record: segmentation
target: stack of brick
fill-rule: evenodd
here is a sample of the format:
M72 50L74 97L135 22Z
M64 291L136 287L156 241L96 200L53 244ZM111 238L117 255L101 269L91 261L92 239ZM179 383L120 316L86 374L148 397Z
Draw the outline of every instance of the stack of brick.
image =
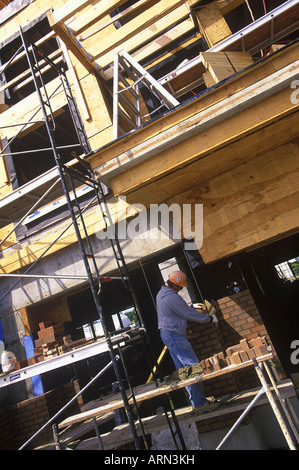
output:
M250 361L255 357L257 358L268 354L271 350L271 346L268 342L265 336L263 337L258 337L251 340L242 339L239 344L231 346L226 349L226 354L222 353L214 354L213 356L203 360L200 363L203 369L204 374L208 374L212 372L218 371L229 365L234 364L239 364Z
M65 335L63 324L54 324L50 321L45 321L39 324L38 338L35 342L34 357L29 358L24 360L15 362L15 371L23 368L63 354L68 351L87 344L86 338L84 338L74 341L72 341L71 335Z
M63 343L64 329L63 324L54 324L50 321L40 322L39 325L40 330L36 333L38 334L38 338L35 342L35 347L34 351L36 360L37 363L41 360L54 357L58 355L58 347L62 345Z
M54 357L58 355L58 348L62 343L64 333L64 329L62 324L53 325L53 323L49 321L44 321L46 322L39 323L38 339L35 341L34 356L25 360L19 361L15 363L15 371L31 365L35 364L44 360L48 358Z

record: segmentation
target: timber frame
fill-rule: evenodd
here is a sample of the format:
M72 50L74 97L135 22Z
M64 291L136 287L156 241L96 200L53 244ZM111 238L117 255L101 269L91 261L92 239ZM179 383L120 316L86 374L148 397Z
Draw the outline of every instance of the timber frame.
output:
M93 0L51 0L45 9L44 0L32 0L15 11L13 5L0 13L1 72L0 95L0 136L2 149L0 164L0 233L1 245L0 276L25 278L20 287L1 280L4 292L0 300L4 322L16 318L17 337L30 336L37 330L40 304L46 315L67 323L71 316L65 293L84 290L89 281L101 322L105 324L101 306L98 300L102 278L115 275L121 251L115 257L115 247L100 237L107 232L109 211L113 212L112 226L138 219L141 205L149 210L152 205L204 206L202 245L196 247L203 264L210 265L257 249L298 234L299 207L298 176L299 145L298 52L299 5L297 0L273 1L268 12L251 0L202 1L198 0ZM178 239L170 236L161 243L123 241L133 270L141 260L181 245L185 238L195 238L196 223L191 218ZM86 348L35 368L42 373L62 367L73 357L75 362L94 356L94 345ZM19 42L28 36L28 51L36 51L42 58L36 67L29 68ZM43 258L39 276L50 283L44 288L36 281L31 292L28 273ZM75 261L63 267L68 274L44 273L45 265L54 271L72 251ZM122 401L129 410L128 415L136 447L138 440L125 390L121 387ZM83 255L83 265L88 275L77 276L71 272L78 263L78 245ZM105 202L105 209L100 212L86 185L91 182L98 199ZM105 339L113 362L117 360L109 331L105 326ZM77 177L77 187L65 185L65 174ZM181 224L181 213L172 217L179 228ZM28 372L24 369L17 381L24 381ZM89 262L91 256L96 274L92 273ZM40 90L35 80L38 74L42 83ZM93 251L94 246L100 261L97 265ZM84 170L84 176L79 180L79 168ZM47 153L52 149L54 157L53 162ZM140 332L145 327L140 315ZM65 73L67 86L61 85ZM99 291L95 290L95 278L99 285ZM81 217L78 223L75 207ZM7 297L12 291L11 305ZM21 289L21 299L15 300ZM7 386L6 377L0 383ZM116 340L120 358L122 353Z
M133 203L169 203L179 196L190 200L190 188L203 183L206 192L212 179L218 177L217 188L235 180L227 171L237 172L240 165L248 165L263 152L275 159L275 148L287 148L297 137L295 123L298 105L290 101L291 87L296 77L296 43L281 48L273 55L257 60L256 54L286 37L295 37L298 26L298 4L291 0L285 2L235 33L230 30L226 18L236 10L254 14L254 8L245 2L229 0L204 7L194 0L187 3L180 0L171 3L140 0L107 20L107 14L119 7L125 2L106 2L89 7L87 2L68 2L47 12L51 32L41 40L41 44L56 35L60 45L58 52L63 54L92 151L88 160L101 179L111 187L114 195L126 195L131 211L136 214ZM182 102L175 110L158 116L135 131L113 141L112 98L111 85L114 53L122 49L130 53L135 60L140 61L152 75ZM258 228L259 214L255 213L244 221L243 212L252 213L250 198L239 214L229 206L216 210L219 191L212 187L213 209L207 213L205 238L207 242L203 248L205 260L209 262L240 250L280 236L282 220L278 218L272 230ZM33 181L26 182L17 193L13 190L5 161L2 157L3 183L0 215L3 219L1 233L3 240L12 229L9 213L12 209L17 216L20 199L22 208L28 194L28 209L33 195L38 197L49 188L55 174L54 169ZM35 243L30 240L30 251L26 248L22 256L22 245L17 256L14 250L3 259L3 269L12 272L28 263L36 253ZM26 122L30 113L37 108L30 97L3 111L0 118L10 123L17 115L20 122ZM179 57L190 49L194 56L194 46L204 49L172 72L167 63L170 54L164 51L166 47ZM296 195L287 189L291 216L284 215L285 233L296 233L295 216L292 208ZM49 86L54 92L52 104L54 115L60 114L64 96L54 90L55 79ZM218 251L208 240L215 229L227 236L216 245L228 247L225 252ZM1 132L2 139L12 139L16 130L4 128ZM226 242L239 236L240 232L248 235L232 245ZM17 241L13 232L4 243L7 247ZM209 222L211 218L225 221L223 232L219 223ZM227 195L233 200L241 196L238 190ZM60 244L59 249L69 245L72 238L69 234L65 244ZM192 89L199 92L192 98L185 98ZM21 136L35 127L28 123ZM114 21L125 23L115 31ZM20 23L23 14L21 10L15 19ZM150 32L152 23L156 25L155 36ZM173 40L182 34L181 45ZM273 98L278 99L273 113ZM263 110L264 118L260 117L259 106ZM97 92L97 109L93 109ZM188 180L189 193L183 182ZM239 130L239 122L244 123L244 128ZM273 86L268 87L268 82L273 79ZM213 246L213 254L209 252L209 246ZM199 187L199 198L204 195ZM209 211L209 206L203 198L203 202ZM137 36L138 48L134 53ZM177 156L172 150L175 145ZM200 149L200 154L192 149ZM17 80L25 79L20 75ZM167 25L167 34L163 33ZM163 76L157 74L160 69Z

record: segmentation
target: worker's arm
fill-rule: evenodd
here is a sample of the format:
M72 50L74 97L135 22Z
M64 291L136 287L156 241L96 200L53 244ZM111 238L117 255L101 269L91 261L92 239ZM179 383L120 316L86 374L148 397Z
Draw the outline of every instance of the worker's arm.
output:
M201 303L192 304L194 305L192 306L198 311L204 310L202 311L207 311L207 308L205 304ZM214 313L209 315L210 319L210 323L211 322L218 324L218 319L216 315ZM214 311L215 312L215 309L213 309Z
M188 304L178 295L171 299L171 306L177 315L187 320L202 323L207 323L211 322L211 317L208 315L204 313L198 311L192 306L188 306Z

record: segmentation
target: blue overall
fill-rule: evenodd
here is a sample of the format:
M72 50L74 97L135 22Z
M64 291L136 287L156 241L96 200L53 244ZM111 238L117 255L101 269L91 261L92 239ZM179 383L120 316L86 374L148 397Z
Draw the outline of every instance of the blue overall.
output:
M201 323L209 323L212 319L207 315L202 313L189 306L175 290L163 285L157 295L158 328L159 328L162 341L167 347L169 351L176 368L180 368L197 364L199 361L191 345L186 336L187 321L189 320ZM186 387L189 395L189 399L192 405L196 408L201 407L206 401L203 384L204 383L200 382Z

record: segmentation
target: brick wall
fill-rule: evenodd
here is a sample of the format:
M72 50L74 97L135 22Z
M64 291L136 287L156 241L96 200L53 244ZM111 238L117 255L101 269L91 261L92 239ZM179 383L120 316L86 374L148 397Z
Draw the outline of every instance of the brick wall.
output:
M3 410L0 410L0 450L16 450L30 438L60 409L77 393L76 388L77 383L68 383L44 394L38 397L32 398L11 406ZM31 449L53 438L51 425L48 425L25 449ZM67 416L68 414L79 412L79 407L76 401L66 411ZM63 415L60 416L59 421L63 419Z
M238 344L240 340L245 338L249 340L259 337L257 335L265 336L269 341L269 337L249 290L245 290L239 293L225 297L214 302L213 304L217 311L217 315L219 322L218 329L212 324L201 325L194 322L189 322L188 337L200 361L212 356L216 353L221 352L225 352L228 347ZM227 374L211 380L205 381L204 384L206 395L222 396L244 390L261 386L260 382L256 374L254 367L245 370ZM216 422L211 420L197 423L198 427L201 432L226 426L228 417L221 418ZM274 351L274 360L281 378L285 377L283 370ZM236 421L238 415L236 415L232 421Z

